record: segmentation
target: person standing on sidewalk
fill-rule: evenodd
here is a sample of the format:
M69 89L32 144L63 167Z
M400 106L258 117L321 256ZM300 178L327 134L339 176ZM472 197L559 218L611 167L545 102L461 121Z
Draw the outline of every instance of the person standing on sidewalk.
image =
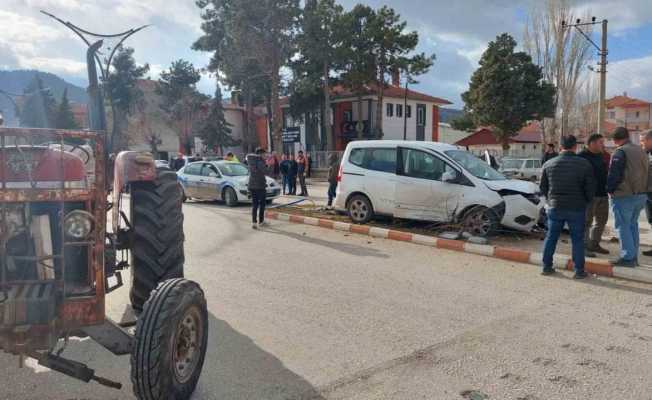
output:
M289 186L289 195L296 195L297 174L298 172L298 164L295 159L295 155L291 154L289 160L288 176Z
M333 201L335 199L338 182L339 164L339 158L336 153L332 153L329 157L329 162L328 181L329 185L328 192L328 200L327 207L331 209Z
M308 193L306 183L307 159L304 155L303 151L299 151L298 156L296 161L297 163L297 174L299 181L301 191L299 196L306 197L308 196Z
M290 162L286 154L282 154L282 160L279 165L279 170L281 175L282 181L282 191L283 195L289 194L290 192L289 174Z
M265 150L259 147L255 149L255 154L250 154L246 156L247 163L249 170L249 177L248 188L252 198L252 228L256 229L267 224L264 219L265 215L266 195L266 173L267 169L265 160L264 158Z
M591 164L596 185L595 194L592 200L587 207L585 231L586 256L595 257L594 253L605 254L609 254L609 251L600 246L601 238L608 220L609 212L609 202L606 190L606 184L608 172L608 163L605 163L604 137L599 134L593 134L588 139L587 148L580 152L579 156L585 159Z
M558 156L559 154L555 151L555 147L553 143L549 143L547 146L546 150L542 158L542 164L544 164L551 159L552 159Z
M648 184L647 193L646 208L646 213L647 219L649 224L652 225L652 130L647 130L643 138L643 143L644 149L648 155L649 164L648 175ZM646 256L652 256L652 249L647 251L643 251L642 254Z
M618 232L620 243L620 257L612 262L614 266L623 267L634 267L638 265L639 245L639 231L638 220L641 212L644 208L647 201L649 161L648 157L641 147L631 143L628 130L623 127L619 127L614 131L613 140L618 147L612 156L607 181L607 192L610 197L612 211L614 215L615 228Z
M595 191L595 183L591 163L576 154L577 146L577 139L571 135L562 138L562 154L544 163L540 187L547 200L548 206L547 214L548 220L548 229L544 243L543 256L543 275L550 275L554 273L553 258L562 229L566 223L570 230L572 246L572 258L575 270L574 279L584 279L587 275L584 269L585 260L584 247L584 235L587 205L592 201Z

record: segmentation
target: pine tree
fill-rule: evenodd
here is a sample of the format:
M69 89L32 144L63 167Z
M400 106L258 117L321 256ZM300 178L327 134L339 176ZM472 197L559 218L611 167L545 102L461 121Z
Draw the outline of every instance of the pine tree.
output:
M25 95L25 99L20 109L20 123L22 127L43 128L51 128L55 126L57 104L49 88L45 88L44 84L40 77L36 75L33 80L24 91Z
M149 70L149 65L138 66L133 56L135 49L128 47L120 47L112 60L110 72L108 78L104 83L105 90L111 102L112 110L115 116L112 131L114 147L121 148L125 148L127 145L126 133L128 129L128 116L133 114L136 104L141 100L143 93L136 84L137 81L145 76Z
M68 99L67 88L64 91L56 113L55 124L56 129L78 129L79 127L73 113Z
M555 86L544 81L541 68L533 63L531 58L526 52L515 52L517 42L505 32L489 44L480 61L480 66L472 75L469 90L461 95L465 105L465 111L470 114L475 122L480 125L492 126L497 139L505 150L509 149L509 141L528 121L537 120L554 115L555 108L554 104Z
M217 85L214 99L212 99L209 113L203 122L198 132L204 144L207 148L212 150L216 148L219 149L219 152L222 156L225 147L230 147L238 145L239 141L235 140L231 135L232 124L226 121L222 101L222 93L219 85Z

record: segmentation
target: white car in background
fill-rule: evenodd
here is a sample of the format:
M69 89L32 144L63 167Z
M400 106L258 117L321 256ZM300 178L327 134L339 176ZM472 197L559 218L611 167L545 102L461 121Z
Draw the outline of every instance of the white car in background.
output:
M433 142L401 141L356 141L349 143L344 153L340 167L335 208L347 212L355 223L366 223L377 214L401 218L459 224L469 233L480 236L486 236L496 231L501 225L521 231L531 231L538 222L543 205L538 186L530 182L509 179L470 153L456 146Z
M533 181L538 181L541 179L542 171L542 164L540 159L532 158L503 158L499 170L503 174L507 177L517 179L523 179Z
M227 206L233 207L242 202L251 202L251 195L248 189L249 173L248 167L241 163L225 161L201 161L188 164L177 172L178 180L183 190L184 199L213 200L220 200L225 202ZM269 204L281 195L281 188L271 177L266 177L267 185L267 193L266 199Z

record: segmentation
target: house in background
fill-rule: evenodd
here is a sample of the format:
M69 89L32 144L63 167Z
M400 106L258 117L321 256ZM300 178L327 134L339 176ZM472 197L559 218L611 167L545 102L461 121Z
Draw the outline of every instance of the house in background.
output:
M404 124L406 123L406 140L433 141L440 141L439 108L452 103L447 100L412 90L407 90L400 86L400 76L394 75L391 85L385 87L382 111L384 140L402 140L404 136ZM343 151L349 142L358 139L356 127L361 122L363 130L362 139L374 139L377 108L377 88L369 86L360 99L358 95L341 86L336 86L331 89L332 128L334 136L335 150ZM281 98L281 108L283 115L283 128L285 132L292 131L297 133L296 138L286 135L295 141L286 141L285 151L295 151L301 149L312 151L323 150L326 142L320 123L295 121L289 115L289 97Z
M543 129L538 121L533 121L524 127L513 137L509 141L510 148L506 151L503 150L502 145L497 140L491 128L487 127L481 127L468 136L456 142L456 145L464 147L476 155L482 155L487 150L491 154L498 158L504 157L535 158L540 158L544 150L543 139Z
M605 118L607 122L617 126L623 126L632 132L639 133L644 130L650 129L652 120L652 103L639 99L628 97L626 92L621 96L616 96L611 98L606 101L606 113Z

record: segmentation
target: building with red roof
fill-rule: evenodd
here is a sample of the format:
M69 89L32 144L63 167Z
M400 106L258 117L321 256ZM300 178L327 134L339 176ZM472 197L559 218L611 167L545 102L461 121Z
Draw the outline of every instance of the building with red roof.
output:
M383 131L383 139L392 140L404 140L404 126L407 140L440 141L439 123L441 106L453 104L448 100L409 89L400 86L400 77L395 75L392 80L392 84L386 86L383 93L384 97L382 109ZM356 140L358 136L356 127L361 125L363 139L375 139L378 86L368 85L361 96L338 84L331 89L332 124L336 150L344 150L348 142ZM307 124L300 121L293 121L289 114L289 97L281 98L280 104L283 114L283 129L299 129L301 133L297 142L286 144L286 152L298 148L310 150L318 150L318 138L322 137L320 123Z
M543 151L543 130L539 121L533 121L521 129L516 135L509 139L510 148L506 153L503 151L502 144L498 142L491 127L480 127L473 133L467 137L456 142L455 144L466 148L474 154L480 154L487 150L493 155L502 156L527 157L540 157Z

